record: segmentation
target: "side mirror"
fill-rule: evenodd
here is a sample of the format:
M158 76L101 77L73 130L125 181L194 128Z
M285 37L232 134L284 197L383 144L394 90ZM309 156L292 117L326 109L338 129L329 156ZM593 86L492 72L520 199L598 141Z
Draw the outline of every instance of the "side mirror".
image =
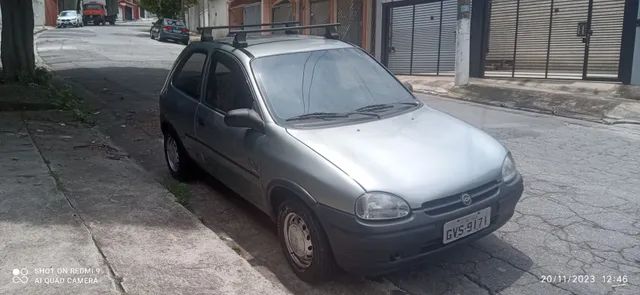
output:
M224 118L225 124L230 127L249 128L262 132L264 131L264 123L261 118L259 114L254 111L253 109L237 109L229 111Z
M406 89L413 93L414 92L412 84L408 83L410 82L405 81L403 82L402 83Z

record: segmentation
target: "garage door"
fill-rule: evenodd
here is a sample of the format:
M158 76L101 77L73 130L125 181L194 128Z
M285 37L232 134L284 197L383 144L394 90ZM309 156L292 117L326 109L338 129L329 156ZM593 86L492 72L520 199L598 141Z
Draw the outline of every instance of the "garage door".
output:
M457 17L457 0L446 0L444 1L431 1L410 5L388 7L386 23L389 27L387 31L386 62L390 70L397 74L420 75L453 75L455 68L455 52Z
M619 80L618 74L625 0L492 0L491 7L489 38L489 49L485 58L485 76L492 77L567 78L572 79L606 79Z

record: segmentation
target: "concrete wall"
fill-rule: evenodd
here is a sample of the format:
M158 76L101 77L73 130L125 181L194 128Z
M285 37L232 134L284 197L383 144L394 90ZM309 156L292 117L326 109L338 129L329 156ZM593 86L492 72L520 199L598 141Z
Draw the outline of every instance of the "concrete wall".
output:
M32 1L34 16L34 26L44 26L45 24L45 7L44 0L34 0Z

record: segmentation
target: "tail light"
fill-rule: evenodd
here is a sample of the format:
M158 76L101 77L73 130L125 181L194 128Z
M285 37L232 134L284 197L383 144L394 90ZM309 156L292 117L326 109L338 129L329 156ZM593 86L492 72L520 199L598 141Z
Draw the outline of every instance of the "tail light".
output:
M171 31L172 29L172 27L170 26L164 26L163 29L165 31Z
M186 28L182 28L181 31L183 33L189 33L189 30Z

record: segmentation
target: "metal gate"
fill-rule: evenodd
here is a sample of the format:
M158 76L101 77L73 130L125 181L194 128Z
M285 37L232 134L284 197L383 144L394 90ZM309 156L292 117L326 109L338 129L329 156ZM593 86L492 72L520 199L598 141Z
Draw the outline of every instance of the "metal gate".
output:
M387 7L385 12L386 16L385 27L388 28L386 34L385 62L389 69L396 74L421 75L453 75L455 71L455 57L457 14L457 0L432 1L417 4Z
M625 0L492 0L490 4L489 46L484 63L485 77L508 77L619 80L619 65Z
M366 46L362 42L362 32L363 4L364 6L363 0L341 0L336 2L337 6L336 10L337 16L337 22L341 24L337 29L341 40L346 41L359 46L364 47Z

